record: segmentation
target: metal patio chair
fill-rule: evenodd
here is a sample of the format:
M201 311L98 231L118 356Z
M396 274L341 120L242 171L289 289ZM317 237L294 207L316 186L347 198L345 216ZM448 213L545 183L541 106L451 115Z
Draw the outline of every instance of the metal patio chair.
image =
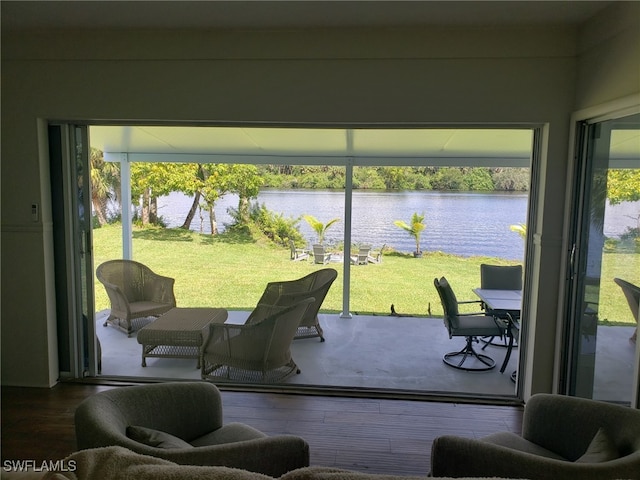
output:
M459 313L458 306L465 303L477 303L477 301L467 301L459 302L446 278L434 278L434 284L441 300L444 312L444 322L451 339L455 336L463 336L466 340L465 346L462 350L447 353L443 357L444 363L454 368L472 371L490 370L495 367L495 361L487 355L479 353L473 348L473 343L477 341L477 337L503 335L507 328L507 324L495 317L481 313ZM468 359L476 359L475 365L464 365Z

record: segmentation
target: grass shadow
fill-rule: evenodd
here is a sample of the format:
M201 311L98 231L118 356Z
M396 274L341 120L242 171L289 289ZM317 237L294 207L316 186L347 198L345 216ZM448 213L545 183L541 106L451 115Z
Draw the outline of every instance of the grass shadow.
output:
M152 241L186 242L193 242L194 240L193 234L190 230L179 228L173 228L169 229L165 228L145 228L140 230L136 230L132 232L133 239Z
M201 242L206 245L210 245L220 243L240 245L255 244L260 243L260 241L252 236L249 232L233 230L229 230L216 235L202 235Z

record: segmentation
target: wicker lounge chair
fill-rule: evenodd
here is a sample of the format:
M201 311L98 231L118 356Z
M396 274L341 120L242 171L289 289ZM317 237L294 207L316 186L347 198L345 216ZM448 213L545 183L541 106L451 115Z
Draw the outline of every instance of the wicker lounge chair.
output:
M640 289L640 287L637 286L619 278L614 278L614 282L621 287L630 308L633 316L637 323L639 320ZM633 343L637 341L637 327L630 339Z
M202 379L213 381L233 381L263 383L276 383L284 380L294 373L301 372L291 356L290 346L296 333L300 318L304 315L305 310L315 301L311 296L289 306L257 305L244 325L209 323L209 336L204 346L203 361L201 372Z
M96 270L97 279L104 285L111 304L111 311L103 326L111 325L123 331L129 335L133 332L133 320L151 317L157 317L175 307L176 301L173 289L174 285L174 279L156 274L143 264L129 260L113 260L102 263Z
M314 272L297 280L273 282L268 283L258 303L284 306L293 304L303 298L311 296L315 298L314 302L306 311L300 321L295 339L318 337L324 342L324 335L318 319L318 312L332 284L337 277L337 271L332 268L326 268Z

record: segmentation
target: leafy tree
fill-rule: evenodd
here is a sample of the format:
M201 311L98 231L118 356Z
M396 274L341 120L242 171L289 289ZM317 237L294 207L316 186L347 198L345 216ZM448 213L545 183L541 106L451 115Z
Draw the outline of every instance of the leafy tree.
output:
M424 222L425 214L420 215L416 211L412 216L411 220L409 224L402 220L395 220L393 224L406 231L415 239L416 243L416 249L415 253L419 255L421 253L420 244L420 240L422 231L427 227Z
M229 173L230 165L226 164L202 164L201 168L203 175L202 183L199 188L201 198L204 202L204 207L209 215L211 235L218 235L217 222L214 207L217 200L231 190L232 184Z
M640 200L640 169L612 169L608 171L607 186L607 195L611 205L615 205L625 201L634 202ZM632 238L640 238L640 211L638 211L636 216L632 217L636 222L636 227L628 229L625 236Z
M318 237L318 243L323 244L325 234L328 229L337 222L339 221L339 217L331 220L325 224L319 221L318 219L311 215L303 215L304 220L307 222L316 233Z
M362 189L382 189L386 188L384 181L379 174L377 169L374 167L354 167L353 172L353 188Z
M379 176L384 180L385 188L390 189L403 189L407 187L407 169L404 167L379 167L378 172Z
M488 169L483 167L478 167L476 168L466 168L462 169L464 184L466 186L466 190L479 191L490 191L494 190L494 185L493 180Z
M166 163L162 162L131 163L131 191L133 199L140 199L140 216L143 225L152 224L157 224L159 220L157 213L157 198L180 189L189 179L192 174L193 168L191 164Z
M433 177L431 182L432 186L435 190L452 190L461 191L467 190L467 185L465 181L463 173L459 168L449 167L439 168L437 173Z
M529 191L529 181L530 173L528 168L494 168L491 172L495 190L508 191Z
M257 197L260 189L264 182L260 176L257 167L253 165L241 164L232 164L227 171L228 178L227 185L230 191L239 194L238 215L238 220L245 224L249 222L250 216L250 199Z
M640 200L640 169L612 169L608 171L607 188L607 194L611 205L615 205L625 201L633 202Z

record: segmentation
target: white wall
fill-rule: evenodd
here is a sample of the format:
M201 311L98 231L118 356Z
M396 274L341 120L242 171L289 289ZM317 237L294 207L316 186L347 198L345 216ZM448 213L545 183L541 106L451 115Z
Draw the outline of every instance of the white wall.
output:
M581 28L578 47L578 80L576 86L576 110L583 110L640 92L640 2L621 2L615 4L590 21Z
M402 30L249 32L71 32L5 36L2 40L2 241L2 385L52 385L56 380L56 351L46 351L55 335L55 311L52 306L53 271L45 259L51 257L51 215L47 190L46 158L39 154L38 119L143 121L148 120L186 121L325 122L469 122L545 124L548 140L542 167L542 191L538 246L535 253L534 328L542 333L527 373L537 378L532 391L551 391L555 318L560 270L562 224L570 114L574 108L577 66L575 30L547 29L519 30ZM31 223L30 204L42 203L42 219L37 223Z

